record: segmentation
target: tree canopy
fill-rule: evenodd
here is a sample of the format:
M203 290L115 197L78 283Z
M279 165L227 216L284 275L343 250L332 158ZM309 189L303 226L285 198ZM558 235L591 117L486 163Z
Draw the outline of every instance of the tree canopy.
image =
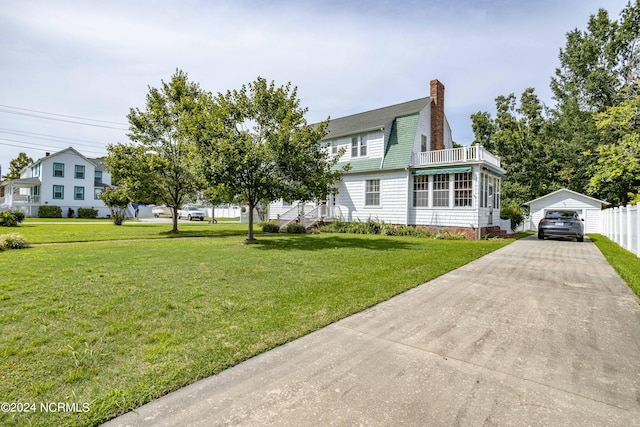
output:
M560 64L551 80L551 87L556 103L552 108L547 108L540 103L532 88L525 90L520 99L520 106L516 108L514 94L496 97L496 118L486 111L471 115L476 142L496 151L508 172L502 193L508 202L521 203L541 196L562 187L607 200L615 205L634 200L633 195L638 193L637 180L630 179L635 170L633 161L622 160L622 155L634 155L633 120L621 122L620 109L627 111L637 104L638 88L640 73L640 1L636 0L623 9L619 20L611 20L607 11L602 9L590 17L586 30L575 29L568 33L565 47L559 51ZM626 129L627 134L616 133L611 126Z
M195 151L193 124L191 117L199 114L199 97L206 96L197 83L190 82L186 73L177 69L168 83L163 80L160 88L149 87L145 109L132 108L128 116L131 144L118 144L109 146L106 163L112 175L114 183L135 202L163 204L171 208L173 215L173 223L172 232L178 232L177 210L185 203L194 198L200 182L194 172L192 159Z
M3 177L5 180L20 179L20 171L26 166L33 163L33 159L23 152L20 152L16 158L10 161L9 170Z
M207 124L199 137L200 169L207 182L216 189L216 193L247 204L249 219L248 241L254 240L253 229L253 214L257 204L267 204L279 199L287 201L306 201L326 198L330 192L336 192L335 184L339 179L341 172L333 169L338 159L332 157L319 141L326 135L328 120L313 126L306 123L305 116L307 109L301 107L296 88L289 84L279 87L259 76L254 82L244 85L240 89L218 94L208 108Z

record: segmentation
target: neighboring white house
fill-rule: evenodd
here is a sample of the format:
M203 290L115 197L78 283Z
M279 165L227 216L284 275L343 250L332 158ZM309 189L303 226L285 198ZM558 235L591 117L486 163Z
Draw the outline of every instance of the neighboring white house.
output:
M111 175L107 172L101 159L86 158L74 148L70 147L55 153L46 155L21 170L19 179L4 181L0 183L0 209L21 210L27 217L34 217L38 215L38 207L42 205L53 205L62 207L62 215L66 216L68 209L73 209L77 215L78 208L93 208L97 210L100 217L109 216L110 212L98 195L111 184Z
M585 227L585 233L602 233L602 208L610 203L564 188L523 204L530 207L529 219L525 224L525 230L530 230L537 231L538 224L548 210L569 210L576 211L584 221Z
M338 155L340 148L346 149L337 166L350 164L351 168L341 179L336 196L320 203L323 217L339 216L349 221L373 219L387 223L413 225L460 231L472 237L487 233L487 227L502 225L499 217L501 181L506 172L501 168L500 159L478 145L453 149L451 130L444 113L444 86L436 79L430 83L430 96L392 106L331 120L328 133L323 141L330 153ZM269 214L271 219L288 218L299 209L297 205L286 205L280 201L270 205ZM316 204L305 206L306 212Z

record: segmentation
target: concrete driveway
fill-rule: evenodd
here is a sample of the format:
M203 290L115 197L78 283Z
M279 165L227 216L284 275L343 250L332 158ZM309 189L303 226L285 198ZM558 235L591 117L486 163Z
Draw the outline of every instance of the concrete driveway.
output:
M322 425L515 426L640 426L640 307L637 299L592 243L551 240L538 241L535 237L524 239L381 304L146 405L106 424L110 426Z

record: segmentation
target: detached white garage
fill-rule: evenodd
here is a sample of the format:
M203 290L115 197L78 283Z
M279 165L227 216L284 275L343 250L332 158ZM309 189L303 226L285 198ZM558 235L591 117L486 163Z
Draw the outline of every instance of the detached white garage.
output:
M537 231L538 223L544 216L546 211L553 210L572 210L577 212L582 220L584 218L585 229L585 233L601 233L601 212L603 207L610 203L564 188L523 204L530 207L530 212L528 221L525 225L525 230L530 230Z

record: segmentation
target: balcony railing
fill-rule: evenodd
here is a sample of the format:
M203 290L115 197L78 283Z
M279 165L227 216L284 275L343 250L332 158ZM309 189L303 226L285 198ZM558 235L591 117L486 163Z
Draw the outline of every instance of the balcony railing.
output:
M472 145L472 146L449 149L431 151L419 153L414 153L413 158L413 166L418 166L442 164L449 164L462 163L476 161L484 161L492 165L499 167L501 166L499 157L495 156L480 145Z

